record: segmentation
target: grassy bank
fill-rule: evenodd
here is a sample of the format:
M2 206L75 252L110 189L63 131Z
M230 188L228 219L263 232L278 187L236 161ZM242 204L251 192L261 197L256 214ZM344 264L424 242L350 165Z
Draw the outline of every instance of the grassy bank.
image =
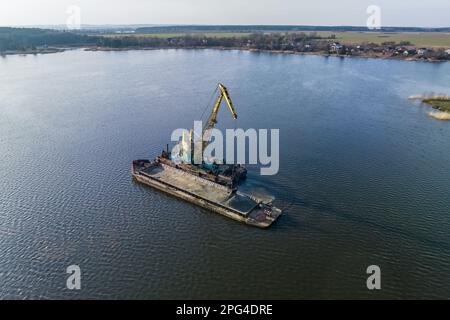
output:
M450 113L450 98L442 97L440 98L427 98L422 100L423 102L428 104L432 106L435 109L446 112Z

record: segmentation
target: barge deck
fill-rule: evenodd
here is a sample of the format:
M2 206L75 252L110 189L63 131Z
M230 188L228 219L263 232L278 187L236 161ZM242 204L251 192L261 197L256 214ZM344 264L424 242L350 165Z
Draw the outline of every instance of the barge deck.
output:
M134 160L132 166L132 175L137 181L184 200L233 219L256 227L265 228L269 227L281 214L281 210L273 206L272 204L251 195L243 194L235 189L231 189L225 186L197 176L172 166L170 166L159 161L139 160Z

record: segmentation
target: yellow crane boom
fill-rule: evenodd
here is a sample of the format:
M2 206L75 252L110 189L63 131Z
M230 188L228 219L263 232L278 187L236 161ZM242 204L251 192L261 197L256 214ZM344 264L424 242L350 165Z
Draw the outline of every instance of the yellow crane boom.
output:
M219 94L217 98L212 111L207 121L202 129L201 136L197 136L197 132L196 134L191 128L190 133L189 141L191 142L191 153L190 158L193 163L203 163L203 152L210 143L209 138L210 140L211 128L212 130L217 122L218 111L224 98L230 111L232 115L233 119L237 119L237 113L236 113L231 99L227 89L223 84L219 83L216 90L219 89ZM201 155L197 155L195 154L194 150L200 150L193 146L200 146L202 151ZM201 156L201 160L196 157L200 157Z
M206 132L207 135L207 130L210 130L214 128L214 126L217 122L217 117L220 106L223 99L225 99L225 100L230 111L232 115L235 120L237 119L237 115L234 108L233 104L227 89L225 86L220 83L218 85L219 92L219 96L218 96L215 104L211 114L208 119L203 129L203 136ZM209 144L207 141L205 141L203 145L203 150ZM204 137L204 140L209 140L208 139L209 137Z
M232 101L226 88L226 87L219 83L218 86L220 92L213 109L211 114L207 122L204 127L204 131L209 130L207 129L212 129L217 122L217 116L221 103L223 99L224 98L232 115L234 119L237 119L237 115L234 109L234 107Z

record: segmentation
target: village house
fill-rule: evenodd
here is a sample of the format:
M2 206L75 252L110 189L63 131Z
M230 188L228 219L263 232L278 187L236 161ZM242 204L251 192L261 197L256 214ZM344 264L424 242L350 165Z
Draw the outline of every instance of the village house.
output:
M419 56L423 56L427 54L428 53L428 49L426 48L420 48L417 52L417 53Z
M311 44L305 44L302 49L303 52L308 52L312 51L312 48Z
M383 51L383 53L390 53L394 51L394 48L391 46L384 46Z
M343 47L339 42L335 42L330 45L330 50L329 48L330 53L334 53L338 54L342 52L343 48Z
M406 49L405 48L400 46L396 46L394 49L393 53L394 55L398 55L403 54Z
M400 52L402 54L405 56L413 56L417 54L417 50L413 47L403 47Z

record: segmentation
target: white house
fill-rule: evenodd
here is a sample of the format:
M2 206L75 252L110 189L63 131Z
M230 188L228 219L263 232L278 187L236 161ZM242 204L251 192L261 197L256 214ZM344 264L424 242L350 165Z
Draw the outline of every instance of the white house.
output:
M420 48L417 52L417 53L419 56L423 56L427 54L428 53L428 49L424 48Z
M336 42L330 45L330 51L334 53L340 53L343 48L343 46L338 42Z

